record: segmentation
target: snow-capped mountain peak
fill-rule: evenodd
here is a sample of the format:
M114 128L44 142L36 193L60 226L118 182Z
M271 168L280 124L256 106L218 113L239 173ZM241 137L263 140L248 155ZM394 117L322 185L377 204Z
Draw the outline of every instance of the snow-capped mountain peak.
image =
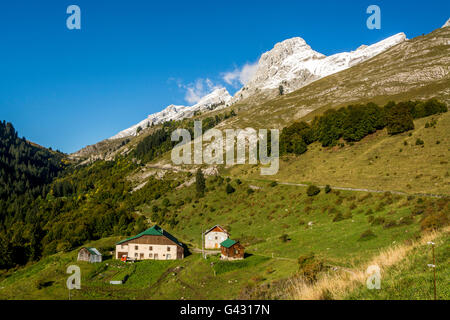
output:
M446 22L442 27L442 28L449 27L450 25L450 17Z
M150 115L144 120L133 126L120 132L109 139L114 139L123 138L129 136L136 136L139 127L143 129L154 124L159 124L167 121L176 120L192 117L196 111L212 110L225 107L225 106L231 98L231 96L225 88L218 88L213 91L199 100L195 105L191 106L170 105L161 111Z
M348 68L369 59L407 39L404 33L400 33L369 46L363 45L354 51L335 54L330 56L326 56L314 50L301 38L297 37L286 40L276 44L273 49L263 54L259 60L256 72L247 84L235 94L230 103L231 104L255 94L259 90L275 89L282 85L285 93L291 92L321 78Z

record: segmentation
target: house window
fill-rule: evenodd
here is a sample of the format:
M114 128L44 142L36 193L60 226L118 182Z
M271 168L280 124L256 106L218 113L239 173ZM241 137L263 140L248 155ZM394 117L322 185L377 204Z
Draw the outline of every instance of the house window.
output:
M138 257L138 253L135 253L135 257L137 258Z
M167 254L166 258L167 260L171 259L171 255L169 254Z
M152 258L153 256L153 254L151 253L149 253L149 258Z
M219 238L216 236L215 239L216 240Z
M167 250L168 251L170 251L170 247L168 245Z
M135 249L136 250L138 250L138 246L136 244Z
M154 259L158 259L158 254L154 254Z
M149 246L149 250L152 251L153 249L153 247L151 246Z

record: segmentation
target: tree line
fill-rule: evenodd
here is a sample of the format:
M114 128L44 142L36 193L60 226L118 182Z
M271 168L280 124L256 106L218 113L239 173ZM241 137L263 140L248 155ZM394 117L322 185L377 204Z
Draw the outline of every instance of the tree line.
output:
M426 101L408 101L396 103L392 102L387 103L383 108L372 102L366 104L352 105L338 109L333 109L327 110L324 114L315 117L311 123L303 122L296 122L289 126L283 128L280 138L280 154L301 154L307 151L307 146L316 141L321 143L323 147L328 147L337 145L342 140L348 143L359 141L368 135L382 129L386 128L389 135L393 135L415 129L413 120L448 111L446 104L435 99L431 99Z

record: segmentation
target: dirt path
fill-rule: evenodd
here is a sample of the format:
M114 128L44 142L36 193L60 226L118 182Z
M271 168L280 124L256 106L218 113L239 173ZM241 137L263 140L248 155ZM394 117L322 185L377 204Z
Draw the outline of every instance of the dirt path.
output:
M374 193L384 193L388 192L392 194L407 196L409 195L425 197L436 198L442 198L449 197L448 195L434 194L427 194L421 193L409 194L404 192L388 190L378 190L362 188L339 187L337 186L331 186L330 185L331 189L347 191L363 192ZM284 185L295 186L306 187L310 186L308 184L296 183L286 182L282 182L273 180L279 184ZM272 180L247 180L247 181L260 182L262 181L267 182L272 182ZM324 186L316 186L322 189L326 188Z

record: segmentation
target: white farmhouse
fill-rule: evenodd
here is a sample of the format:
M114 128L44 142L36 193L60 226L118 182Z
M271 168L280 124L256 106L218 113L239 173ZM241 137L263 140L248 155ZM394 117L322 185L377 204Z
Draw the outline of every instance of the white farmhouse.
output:
M125 240L121 241L116 244L116 259L120 259L124 261L131 259L132 260L167 260L184 259L184 245L173 236L158 226L156 225L135 236Z
M204 235L205 249L216 249L220 248L220 244L224 241L229 238L229 233L222 227L218 225L215 225L215 226L206 231Z

